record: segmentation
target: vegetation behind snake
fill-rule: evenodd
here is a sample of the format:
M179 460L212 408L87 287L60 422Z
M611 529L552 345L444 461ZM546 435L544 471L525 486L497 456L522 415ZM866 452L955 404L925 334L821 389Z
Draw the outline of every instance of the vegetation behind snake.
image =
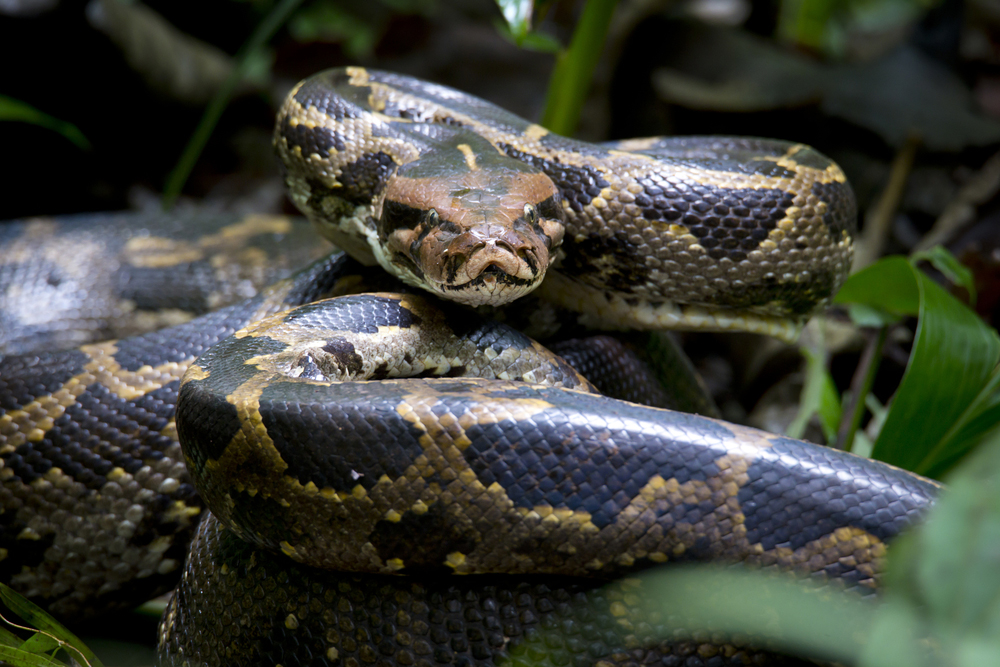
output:
M320 75L293 90L275 130L293 198L322 230L363 261L376 260L412 284L445 266L443 286L431 290L456 292L466 265L484 268L468 280L475 295L512 285L514 294L536 288L550 263L548 296L569 305L587 304L591 322L746 329L791 335L778 316L803 318L834 292L850 262L851 195L838 168L806 147L760 140L646 140L606 147L587 146L545 132L461 93L387 74L355 69ZM453 380L448 408L430 393L411 422L392 431L418 440L396 455L394 473L372 458L371 467L341 469L342 478L303 467L263 420L237 408L211 451L188 460L240 459L233 469L257 470L242 432L264 431L283 466L260 474L299 495L246 484L214 493L223 517L228 503L256 499L255 510L236 509L252 521L236 529L264 544L263 523L298 525L295 539L275 540L286 555L307 561L305 544L318 538L274 506L324 499L335 515L347 500L369 505L370 523L344 523L378 571L457 571L476 560L469 548L491 536L474 526L458 533L434 522L478 506L446 480L481 483L493 505L551 532L504 545L531 562L530 542L555 544L569 525L602 535L606 546L644 525L635 547L587 567L594 573L624 573L651 562L724 556L839 576L856 586L871 587L876 579L884 541L915 518L933 497L933 485L874 463L709 420L604 403L567 422L604 424L609 413L628 413L636 426L588 426L591 442L650 434L650 449L678 446L679 469L653 454L639 477L625 472L629 445L609 459L616 466L587 468L596 454L572 449L567 461L527 467L516 447L503 455L489 428L525 423L491 416L490 390ZM0 364L7 564L21 585L66 612L82 609L92 595L113 599L133 576L143 593L162 586L174 575L199 509L186 473L179 465L172 417L181 373L210 345L257 318L326 294L348 291L341 260L319 265L256 301L163 333L107 345L88 346L39 361L6 358ZM196 661L256 663L297 646L306 656L344 662L490 661L545 618L567 620L589 613L564 607L596 584L573 581L539 587L495 577L477 594L463 584L379 578L354 581L313 572L311 579L287 570L280 558L246 553L216 522L204 522L199 543L220 545L214 555L198 551L162 629L164 654ZM457 164L465 173L461 196L430 206L420 198L423 163L405 158L431 155L429 171ZM636 633L604 639L566 654L575 661L610 656L615 662L650 659L660 648L635 645ZM439 428L454 440L486 443L471 449L514 465L508 475L472 463L472 477L440 464L466 458L448 447L424 442ZM560 405L560 389L493 389L530 406L538 447L555 428L548 406ZM525 184L525 199L508 201L487 188L479 172L500 152L524 159L506 181ZM528 236L491 242L492 224L467 213L485 200ZM348 350L340 333L325 363L361 358L380 343L391 348L384 325L367 324L372 342ZM687 653L738 664L750 654L732 648L666 647L663 661ZM557 495L503 481L513 474L555 480ZM412 393L389 397L394 383L373 390L399 412L416 409ZM516 601L531 588L529 608L511 624L504 599ZM255 374L232 386L280 389L286 380L262 380ZM311 371L316 355L296 356L313 384L330 380ZM214 378L199 364L185 386L193 389ZM434 598L458 598L469 604L428 608ZM422 255L458 257L453 263L419 264ZM619 522L630 510L645 518L628 530ZM574 412L591 400L571 392L566 399ZM236 338L259 345L269 334L237 333ZM256 351L280 354L288 343L267 343ZM433 534L429 551L409 538ZM353 596L363 588L377 588L375 599ZM356 410L372 409L374 395L363 397ZM438 463L419 462L443 446ZM475 252L499 253L499 258L475 260Z

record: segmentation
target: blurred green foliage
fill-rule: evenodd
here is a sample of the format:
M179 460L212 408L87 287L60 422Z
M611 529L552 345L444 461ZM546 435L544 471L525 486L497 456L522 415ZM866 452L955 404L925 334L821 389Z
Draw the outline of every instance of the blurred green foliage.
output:
M57 132L83 150L90 150L91 146L88 140L76 126L68 122L60 120L42 112L26 103L0 94L0 121L7 121L24 122L44 127Z
M842 56L849 34L873 33L914 22L930 8L938 4L941 0L781 0L776 36L782 41L824 53L829 56Z

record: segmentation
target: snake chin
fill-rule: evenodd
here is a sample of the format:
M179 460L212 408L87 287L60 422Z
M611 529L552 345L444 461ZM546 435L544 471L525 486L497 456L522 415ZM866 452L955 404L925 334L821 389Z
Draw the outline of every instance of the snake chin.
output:
M471 306L490 305L505 305L526 295L538 287L544 274L536 280L523 279L506 272L495 264L490 264L473 278L460 284L451 285L443 283L436 285L439 289L438 293L449 300Z

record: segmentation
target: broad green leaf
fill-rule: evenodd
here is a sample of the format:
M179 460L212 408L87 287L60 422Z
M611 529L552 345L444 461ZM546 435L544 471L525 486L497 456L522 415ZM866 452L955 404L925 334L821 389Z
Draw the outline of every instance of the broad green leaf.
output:
M909 363L872 452L873 457L922 474L939 472L944 462L956 460L956 456L972 447L976 442L960 442L951 437L961 419L975 417L967 412L987 385L1000 354L1000 337L975 314L902 257L888 257L850 277L835 299L836 303L859 303L897 315L920 315Z
M948 477L948 485L922 527L894 543L890 551L889 574L887 582L886 605L877 612L863 667L875 665L946 665L967 666L1000 664L1000 433L995 433ZM905 636L910 637L910 645L923 648L934 660L892 662L881 645L887 637Z
M20 637L11 632L0 625L0 645L8 646L16 648L20 647L24 640Z
M910 569L932 621L938 625L954 624L960 630L978 629L1000 638L1000 438L993 438L956 472L947 491L919 533L921 558Z
M51 636L41 633L36 633L20 645L21 650L27 651L38 654L47 653L51 651L59 646L59 642Z
M103 667L102 663L83 642L43 610L4 584L0 583L0 601L29 625L38 630L49 634L64 642L78 651L91 667Z
M927 250L913 253L910 257L911 261L927 260L952 283L963 288L968 292L970 304L975 304L977 299L974 278L971 270L959 262L955 256L942 246L937 245Z
M74 125L68 122L60 120L42 112L23 102L0 94L0 120L25 122L41 126L57 132L83 150L90 150L91 146L89 142L80 130Z
M825 661L853 663L861 652L863 640L876 607L874 603L840 591L819 588L785 575L768 575L760 572L705 565L672 565L609 584L601 591L608 608L594 610L596 614L611 614L616 622L606 624L603 629L619 635L618 641L634 641L637 633L649 641L680 641L693 638L703 642L708 635L715 644L738 636L739 643ZM514 648L507 664L524 662L535 665L553 665L552 647L562 647L558 628L541 631Z
M1000 427L1000 368L996 368L991 376L986 386L959 421L953 427L940 446L943 455L939 462L930 470L930 474L937 476L948 469L979 442L986 435Z
M9 665L12 667L66 667L63 663L46 655L41 655L27 652L20 649L6 646L0 646L0 662L5 665Z
M860 667L931 667L939 663L931 659L940 657L926 642L926 638L930 632L914 606L896 599L891 599L879 608L872 621L870 634L858 662Z
M853 323L859 327L867 327L876 328L888 326L899 322L903 318L899 315L894 315L860 303L847 304L848 313Z

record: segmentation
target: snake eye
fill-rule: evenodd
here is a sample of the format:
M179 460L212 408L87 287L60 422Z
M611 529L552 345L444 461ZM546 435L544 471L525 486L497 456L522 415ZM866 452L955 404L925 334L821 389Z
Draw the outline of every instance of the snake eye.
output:
M524 216L527 222L532 225L537 224L538 220L538 213L536 209L533 205L529 204L524 204Z
M427 226L430 228L436 227L439 223L440 219L439 215L435 209L432 208L427 211Z

